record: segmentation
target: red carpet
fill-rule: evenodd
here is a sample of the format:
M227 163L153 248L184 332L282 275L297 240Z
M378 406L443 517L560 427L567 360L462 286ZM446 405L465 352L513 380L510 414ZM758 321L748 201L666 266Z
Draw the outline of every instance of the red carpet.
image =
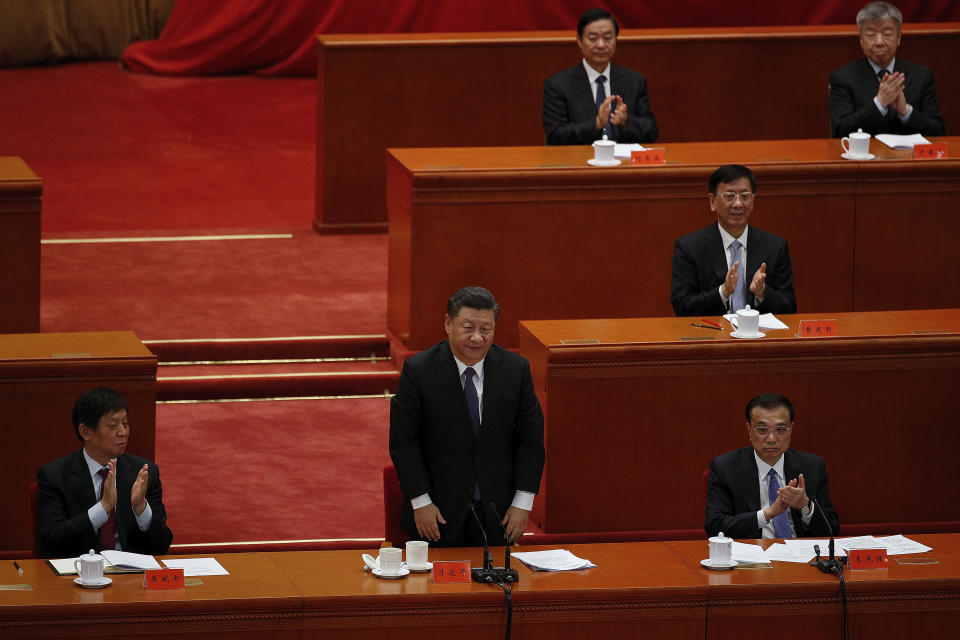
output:
M124 72L114 63L102 62L40 68L0 69L0 86L5 87L0 105L0 155L20 155L44 181L43 232L196 229L261 229L309 227L314 214L315 82L310 79L269 79L246 76L192 79L159 77Z
M383 524L381 468L388 463L387 443L389 399L375 399L268 402L240 402L157 405L157 457L175 543L194 543L382 536ZM135 447L135 424L130 446Z

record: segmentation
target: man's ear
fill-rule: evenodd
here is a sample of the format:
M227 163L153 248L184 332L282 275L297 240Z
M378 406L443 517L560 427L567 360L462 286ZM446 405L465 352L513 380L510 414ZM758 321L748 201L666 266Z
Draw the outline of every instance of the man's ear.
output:
M86 424L81 422L78 427L78 431L81 437L84 441L88 440L92 432L92 431Z

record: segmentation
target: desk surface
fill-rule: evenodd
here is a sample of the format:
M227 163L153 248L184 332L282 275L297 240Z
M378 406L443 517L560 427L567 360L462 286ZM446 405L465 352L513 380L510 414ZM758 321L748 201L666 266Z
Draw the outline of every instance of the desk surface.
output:
M188 635L203 630L218 638L246 630L249 637L332 637L348 628L364 637L374 637L390 626L402 637L414 637L417 625L441 615L449 626L467 618L502 628L503 593L497 588L480 584L434 585L427 574L415 574L398 581L379 580L363 570L359 551L330 551L260 554L222 554L217 559L232 575L200 577L202 584L175 591L145 592L141 574L115 575L113 585L100 591L77 588L70 577L57 577L41 560L20 560L25 576L18 576L11 562L0 563L0 584L28 583L32 590L0 591L0 633L16 629L34 632L38 638L68 628L82 634L126 631ZM572 552L599 565L595 569L557 573L535 572L516 561L521 580L514 588L514 624L538 629L558 620L602 620L649 629L656 620L704 635L704 622L716 614L741 625L765 619L786 604L808 603L827 626L835 624L837 580L802 564L774 562L771 569L739 569L728 572L709 572L698 565L707 552L706 540L681 542L567 545ZM934 549L922 556L936 558L936 564L907 565L891 560L888 570L846 572L849 591L855 605L850 611L876 614L880 604L895 612L899 604L925 603L935 591L937 610L959 616L960 605L960 534L910 536ZM475 566L480 560L480 549L431 550L431 559L470 559ZM521 547L517 550L535 550L543 547Z

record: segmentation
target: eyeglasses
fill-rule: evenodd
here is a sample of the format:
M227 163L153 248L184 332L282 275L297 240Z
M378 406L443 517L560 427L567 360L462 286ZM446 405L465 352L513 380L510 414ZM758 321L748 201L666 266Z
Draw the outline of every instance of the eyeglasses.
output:
M792 427L784 426L779 426L774 428L770 428L763 426L759 426L757 427L751 426L752 431L759 437L765 437L771 432L778 438L785 436L791 431Z
M726 192L718 194L726 203L731 204L739 197L744 204L748 204L752 202L756 194L748 191L738 193L730 192Z

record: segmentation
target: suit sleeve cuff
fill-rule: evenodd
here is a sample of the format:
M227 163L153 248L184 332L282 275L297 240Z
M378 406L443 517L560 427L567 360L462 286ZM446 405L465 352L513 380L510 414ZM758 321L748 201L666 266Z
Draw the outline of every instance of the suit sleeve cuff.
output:
M876 96L872 99L875 105L879 111L882 116L886 117L888 111L888 107L883 107Z
M908 105L907 113L903 116L898 116L902 124L906 124L909 120L912 114L913 110L912 105Z
M411 500L411 505L414 510L421 508L428 505L433 503L428 492L412 499Z
M757 511L757 516L758 528L762 529L762 528L768 524L768 522L765 517L762 509Z
M511 506L528 511L532 510L535 494L520 490L516 490Z

